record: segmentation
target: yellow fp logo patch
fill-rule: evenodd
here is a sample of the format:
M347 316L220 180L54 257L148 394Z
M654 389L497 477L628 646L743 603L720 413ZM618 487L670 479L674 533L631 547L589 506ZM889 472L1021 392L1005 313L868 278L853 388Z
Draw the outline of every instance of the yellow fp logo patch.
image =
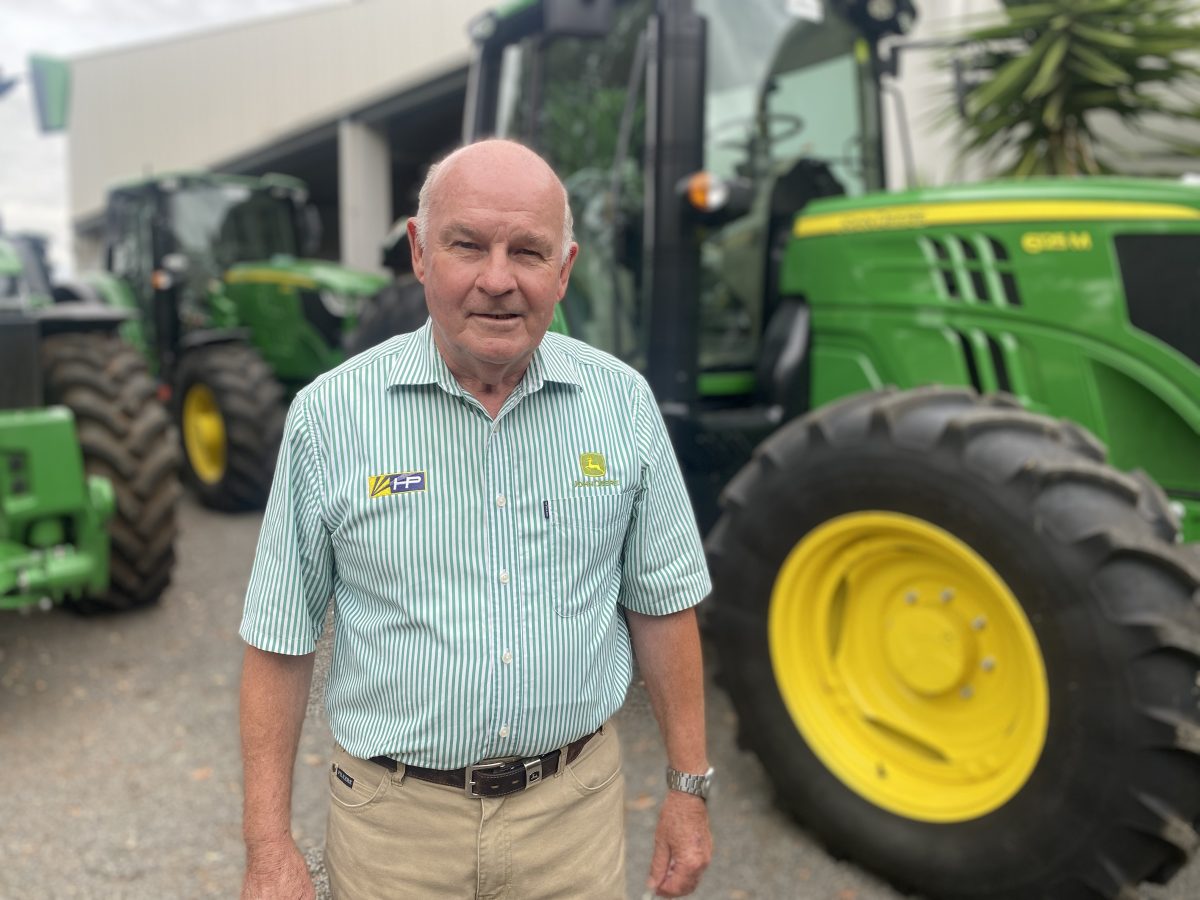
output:
M426 487L425 472L407 472L393 473L370 476L369 483L370 494L371 498L383 497L413 491L424 491Z
M582 453L580 456L580 467L584 476L598 478L603 477L607 474L606 461L604 456L599 453Z

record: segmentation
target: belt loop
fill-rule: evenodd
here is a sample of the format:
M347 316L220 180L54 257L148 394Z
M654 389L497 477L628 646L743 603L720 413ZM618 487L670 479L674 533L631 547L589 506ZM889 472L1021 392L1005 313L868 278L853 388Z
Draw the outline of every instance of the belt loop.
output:
M564 773L566 768L569 745L565 745L558 750L559 753L558 764L554 777L561 777Z

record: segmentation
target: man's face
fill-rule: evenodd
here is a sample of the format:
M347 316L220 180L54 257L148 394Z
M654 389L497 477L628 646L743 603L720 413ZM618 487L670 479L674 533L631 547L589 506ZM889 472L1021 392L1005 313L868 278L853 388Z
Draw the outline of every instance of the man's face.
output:
M461 159L436 184L436 201L430 205L426 246L421 248L415 238L415 220L408 221L415 273L424 286L438 346L455 375L465 374L485 380L524 367L549 327L555 306L564 296L576 249L572 244L567 260L562 260L563 194L550 172L519 160Z

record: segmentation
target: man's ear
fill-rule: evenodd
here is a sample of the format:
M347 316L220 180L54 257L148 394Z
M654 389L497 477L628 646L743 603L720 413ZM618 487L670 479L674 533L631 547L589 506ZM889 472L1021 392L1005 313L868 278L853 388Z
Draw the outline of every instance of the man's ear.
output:
M578 254L579 248L578 243L572 242L565 258L561 269L559 278L558 299L562 300L565 295L571 271Z
M424 283L425 266L424 251L417 237L417 221L415 217L410 217L407 221L406 227L411 253L413 271L419 282Z

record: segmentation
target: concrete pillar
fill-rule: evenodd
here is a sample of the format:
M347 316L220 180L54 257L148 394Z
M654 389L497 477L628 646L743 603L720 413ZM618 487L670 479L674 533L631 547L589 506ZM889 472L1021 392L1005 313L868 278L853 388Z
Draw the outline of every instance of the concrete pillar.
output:
M357 269L385 273L380 262L381 245L393 220L390 147L386 134L360 121L345 118L338 125L339 209L342 264Z

